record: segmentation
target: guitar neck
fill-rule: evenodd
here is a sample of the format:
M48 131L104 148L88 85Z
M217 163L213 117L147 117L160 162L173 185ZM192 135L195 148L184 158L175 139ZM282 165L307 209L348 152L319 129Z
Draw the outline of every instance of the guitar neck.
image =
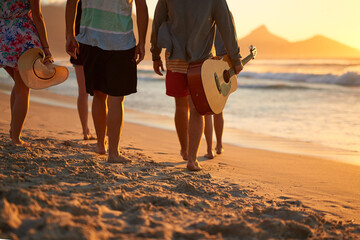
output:
M249 61L253 59L253 54L250 54L242 60L241 61L243 65L246 65Z
M248 56L241 60L242 64L245 65L251 60L253 59L253 55L251 52ZM234 67L233 67L229 69L229 76L231 77L235 75L236 74L235 69Z

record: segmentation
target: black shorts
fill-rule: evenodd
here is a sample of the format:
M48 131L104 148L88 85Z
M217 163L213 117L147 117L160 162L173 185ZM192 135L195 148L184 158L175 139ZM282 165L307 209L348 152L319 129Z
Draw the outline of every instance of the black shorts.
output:
M86 92L93 96L95 89L111 96L125 96L137 92L137 67L136 62L134 59L135 51L135 47L128 50L104 50L97 47L91 46L84 44L80 44L80 50L83 62L86 86Z
M70 57L70 62L74 65L78 65L82 66L83 65L82 54L80 53L81 54L77 54L77 58L76 59L72 57Z

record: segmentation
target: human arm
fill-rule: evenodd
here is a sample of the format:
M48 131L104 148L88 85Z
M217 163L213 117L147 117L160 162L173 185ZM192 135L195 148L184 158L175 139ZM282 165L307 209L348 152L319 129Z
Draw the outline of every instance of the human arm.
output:
M214 10L214 17L217 28L221 36L221 39L228 55L229 55L231 61L235 68L237 75L243 68L241 60L240 50L237 42L237 38L234 21L231 13L228 8L227 4L225 0L219 0Z
M75 37L75 19L78 0L67 0L66 7L65 19L66 21L66 51L68 54L76 59L78 57L75 55L79 53L79 45Z
M238 64L234 66L236 74L239 74L243 69L243 64L241 63L239 64Z
M221 38L221 36L218 30L217 28L215 36L214 45L217 58L218 57L222 57L227 54L223 41Z
M145 0L135 0L136 8L137 25L138 29L138 34L139 38L138 43L136 47L135 54L135 59L137 64L141 62L144 58L145 54L145 43L148 24L148 10L147 5Z
M44 61L44 63L49 63L53 62L52 54L51 53L49 47L48 39L44 20L41 10L40 0L30 0L30 4L33 22L36 28L45 56Z
M151 37L151 48L153 64L153 68L155 72L159 75L164 75L160 72L165 70L164 69L162 61L160 56L161 52L161 48L157 46L158 40L158 34L161 24L167 20L167 8L166 4L164 0L159 0L156 7L153 21Z
M218 30L217 29L216 33L214 45L215 45L216 56L213 58L217 59L220 59L226 55L227 53L220 34ZM237 74L242 71L243 67L242 62L239 62L241 63L234 66L236 74ZM233 63L232 63L233 65L235 64Z

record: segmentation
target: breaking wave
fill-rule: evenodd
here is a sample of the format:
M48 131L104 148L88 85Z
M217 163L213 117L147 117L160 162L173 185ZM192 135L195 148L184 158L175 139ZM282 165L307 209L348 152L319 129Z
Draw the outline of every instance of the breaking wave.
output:
M355 86L360 86L360 74L357 72L347 72L341 75L329 74L318 74L296 73L273 73L267 72L263 73L253 72L240 72L239 77L259 79L274 80L279 80L297 82L301 82L321 84L330 84L346 86L352 87Z

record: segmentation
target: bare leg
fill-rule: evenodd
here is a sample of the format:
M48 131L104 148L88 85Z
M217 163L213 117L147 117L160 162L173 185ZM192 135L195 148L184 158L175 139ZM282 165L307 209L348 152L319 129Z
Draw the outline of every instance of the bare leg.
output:
M204 130L204 117L198 113L191 99L189 100L190 104L190 110L189 131L189 150L187 168L188 169L192 171L197 171L201 170L201 167L197 159L198 152L201 141L201 138L203 134Z
M11 125L10 133L13 144L18 145L30 146L30 144L25 142L21 140L21 132L28 112L29 100L30 89L24 84L18 71L13 70L13 77L15 84L12 91L10 100L11 104Z
M107 95L104 93L100 91L94 91L94 95L92 105L92 112L93 120L97 137L97 145L95 151L97 153L102 154L106 154L107 148L106 139L105 139L107 127L106 125L107 113Z
M222 143L222 138L224 126L224 121L223 114L222 112L218 114L215 114L214 117L214 125L215 133L217 141L216 147L215 149L217 154L221 154L224 151Z
M90 133L88 126L88 95L86 91L85 82L85 78L83 68L83 66L77 65L75 66L75 70L78 86L78 91L77 106L78 112L82 127L84 139L85 140L93 139L93 137Z
M14 72L15 70L13 68L9 67L4 67L4 68L11 77L12 78L14 79Z
M213 149L212 151L212 146L213 138L212 140L213 134L213 130L212 115L206 115L205 118L205 128L204 133L207 145L207 154L206 154L203 156L209 159L213 159L215 156Z
M10 100L11 114L13 111L15 100L15 94L14 87L11 92Z
M130 162L132 161L120 155L119 146L120 139L123 127L124 117L123 118L124 112L124 97L119 97L109 96L108 99L109 111L107 120L107 124L109 131L108 130L109 146L109 153L108 162L115 163L123 163Z
M11 115L12 113L15 100L15 98L14 87L11 92L10 101L10 103ZM14 78L14 69L9 67L6 67L5 69L11 77L13 80ZM10 131L9 129L10 136L11 138L11 123L10 125Z
M181 149L180 153L184 160L188 160L188 143L189 133L188 129L189 123L189 97L187 96L185 97L176 97L175 100L175 114L174 118L176 130L178 137L180 143Z
M7 67L5 69L11 77L13 80L15 76L14 77L14 72L15 70L13 68ZM12 110L14 105L15 97L13 89L11 93L10 104L11 108L11 112Z

